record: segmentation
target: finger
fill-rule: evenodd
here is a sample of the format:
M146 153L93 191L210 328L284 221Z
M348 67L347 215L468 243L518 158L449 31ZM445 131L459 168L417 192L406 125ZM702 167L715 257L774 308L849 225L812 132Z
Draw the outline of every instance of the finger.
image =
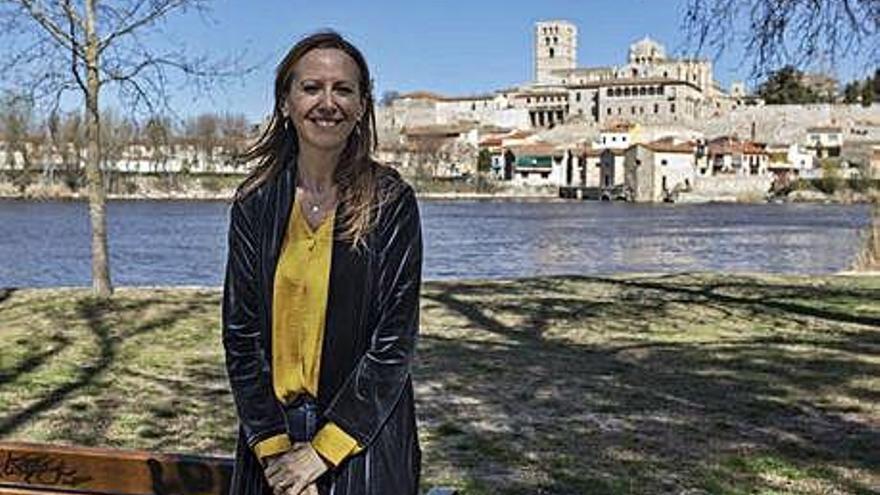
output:
M282 463L278 462L278 458L270 458L267 462L264 472L268 478L274 477L283 469Z
M284 471L280 471L272 477L267 479L271 487L276 491L282 493L293 483L286 474Z
M294 483L290 487L287 491L288 495L300 495L307 486L307 481L301 477L297 476Z

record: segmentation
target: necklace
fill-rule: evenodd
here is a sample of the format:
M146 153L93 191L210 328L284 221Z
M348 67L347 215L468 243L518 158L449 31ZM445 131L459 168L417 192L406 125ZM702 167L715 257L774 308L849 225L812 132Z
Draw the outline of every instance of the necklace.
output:
M328 202L334 200L334 191L332 188L323 190L317 194L310 189L300 186L305 194L301 194L304 205L307 212L312 215L316 215L322 211Z

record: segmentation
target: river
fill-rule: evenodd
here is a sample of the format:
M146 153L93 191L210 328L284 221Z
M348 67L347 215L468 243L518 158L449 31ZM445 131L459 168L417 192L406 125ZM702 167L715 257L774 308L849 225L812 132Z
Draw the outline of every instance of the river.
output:
M424 277L430 279L504 278L554 274L594 275L627 272L672 272L693 271L764 272L798 274L828 274L849 268L859 248L861 231L869 223L869 207L862 205L772 204L645 205L590 202L445 201L425 200L420 203L425 244ZM113 201L108 204L108 223L112 273L114 285L221 285L223 275L228 205L222 202L166 201ZM90 281L88 205L81 202L0 200L0 287L88 286Z

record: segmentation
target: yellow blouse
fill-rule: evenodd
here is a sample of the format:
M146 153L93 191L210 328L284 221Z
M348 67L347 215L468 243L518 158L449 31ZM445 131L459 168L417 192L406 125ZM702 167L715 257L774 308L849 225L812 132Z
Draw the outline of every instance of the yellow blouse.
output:
M273 386L276 397L284 403L288 403L304 392L317 398L321 355L328 293L333 241L334 215L330 214L313 231L304 217L298 196L294 201L293 209L276 270L273 295L272 341L273 365ZM332 422L327 422L310 442L317 452L334 465L341 463L347 456L360 450L356 440ZM291 448L290 439L285 433L261 441L254 446L255 454L261 458L281 453Z

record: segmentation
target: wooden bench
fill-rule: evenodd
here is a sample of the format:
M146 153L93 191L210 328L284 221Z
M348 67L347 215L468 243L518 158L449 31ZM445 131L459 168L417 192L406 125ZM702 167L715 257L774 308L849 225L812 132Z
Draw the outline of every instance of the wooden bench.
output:
M232 459L223 457L170 454L157 454L141 451L43 445L43 444L0 442L0 495L227 495L232 472ZM445 488L432 488L427 495L456 495L456 491Z

